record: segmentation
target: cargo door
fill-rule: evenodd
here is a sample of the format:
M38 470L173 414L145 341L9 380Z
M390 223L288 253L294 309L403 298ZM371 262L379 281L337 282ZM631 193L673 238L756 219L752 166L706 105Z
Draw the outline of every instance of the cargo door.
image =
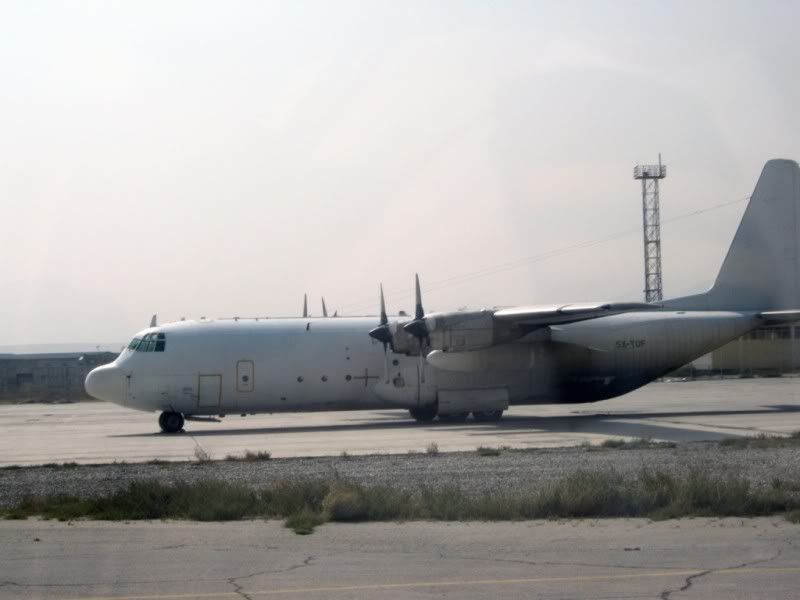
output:
M221 375L200 375L198 389L198 408L219 408L221 392Z

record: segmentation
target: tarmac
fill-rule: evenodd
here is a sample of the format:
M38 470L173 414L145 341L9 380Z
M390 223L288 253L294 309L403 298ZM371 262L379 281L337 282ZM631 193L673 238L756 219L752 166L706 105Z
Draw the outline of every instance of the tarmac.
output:
M651 523L643 520L534 521L511 523L400 523L326 524L309 536L298 536L278 523L261 521L218 523L160 522L131 523L12 521L0 522L0 599L65 598L80 600L147 600L292 598L359 599L431 598L560 599L660 598L665 599L769 598L775 600L796 598L800 579L799 527L778 517L750 519L694 519Z
M17 404L0 406L0 466L71 462L83 463L140 462L156 459L177 461L194 460L200 450L214 459L250 451L269 451L275 457L299 457L356 454L421 452L433 442L441 452L471 450L479 446L507 446L516 448L576 446L585 442L597 444L608 438L645 438L679 442L723 439L730 436L789 433L800 429L800 378L789 377L772 379L716 380L654 383L619 398L591 404L513 406L499 423L418 424L401 410L270 414L245 417L228 416L217 423L187 421L184 434L162 434L158 430L156 413L143 413L100 402L69 404Z

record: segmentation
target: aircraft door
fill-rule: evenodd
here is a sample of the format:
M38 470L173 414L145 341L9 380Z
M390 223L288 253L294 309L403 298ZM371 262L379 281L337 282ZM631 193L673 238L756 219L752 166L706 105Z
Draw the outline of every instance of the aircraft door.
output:
M218 408L220 404L221 388L221 375L200 375L198 389L198 408Z
M254 365L253 361L247 360L241 360L237 362L237 392L252 392L254 389Z

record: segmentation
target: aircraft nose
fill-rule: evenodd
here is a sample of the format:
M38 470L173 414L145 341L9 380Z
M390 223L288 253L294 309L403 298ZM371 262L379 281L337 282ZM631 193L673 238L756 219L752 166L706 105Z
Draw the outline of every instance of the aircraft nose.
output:
M85 380L85 388L87 393L91 396L97 399L112 402L121 403L124 398L124 377L119 368L113 365L103 365L92 370L87 376Z

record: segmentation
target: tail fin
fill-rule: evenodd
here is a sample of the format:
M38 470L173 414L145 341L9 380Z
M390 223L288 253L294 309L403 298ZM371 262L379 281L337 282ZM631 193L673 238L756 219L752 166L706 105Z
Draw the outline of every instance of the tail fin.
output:
M766 162L714 285L707 293L665 301L664 306L677 309L756 311L792 310L800 308L800 168L796 161L776 159Z

